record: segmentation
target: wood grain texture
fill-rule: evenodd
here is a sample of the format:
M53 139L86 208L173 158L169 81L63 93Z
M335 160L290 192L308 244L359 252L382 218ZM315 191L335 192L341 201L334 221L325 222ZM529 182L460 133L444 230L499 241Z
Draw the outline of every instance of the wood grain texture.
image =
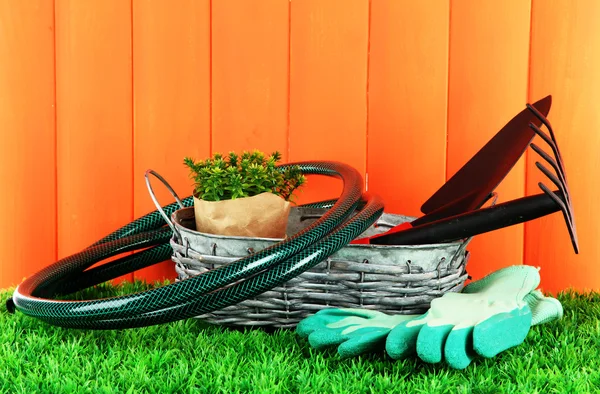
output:
M268 154L276 150L282 153L282 161L287 159L288 89L289 57L289 0L265 0L258 2L249 2L245 0L222 0L212 3L212 152L228 153L226 152L258 149Z
M449 4L432 1L385 0L371 3L371 16L369 72L368 155L368 189L384 197L386 211L417 216L421 216L420 207L445 181L446 169L446 141L449 13Z
M14 1L0 1L0 181L6 187L0 201L5 210L4 226L0 227L0 288L14 285L58 258L68 256L154 208L145 186L144 171L150 167L166 177L182 198L190 194L192 183L182 157L205 158L215 151L254 149L283 151L284 161L337 160L350 164L363 174L368 189L384 197L386 210L420 216L419 206L527 103L551 94L554 100L550 115L567 168L581 249L575 256L560 213L525 224L477 236L468 249L473 253L467 270L476 279L503 266L523 263L542 267L542 289L554 292L567 288L600 290L600 270L593 265L600 256L595 195L598 174L600 61L600 3L594 0L535 0L481 1L335 0L220 0L124 0L43 0ZM539 158L531 149L498 188L500 202L539 192L537 182L545 179L533 165ZM313 176L297 202L301 203L339 196L341 181ZM170 261L136 273L135 278L154 280L175 276ZM159 200L165 205L175 200L154 178ZM30 247L32 230L36 237L36 248Z
M600 3L594 0L586 0L574 2L563 0L540 1L533 0L531 65L530 74L530 101L551 93L554 101L549 116L565 165L574 208L581 254L576 255L573 250L568 232L561 213L556 213L526 224L525 241L525 263L541 267L542 286L544 290L554 292L571 287L581 290L600 290L600 269L597 262L600 258L599 227L600 207L596 193L598 189L597 181L600 177L600 132L600 38ZM544 161L532 150L528 156L527 194L541 193L536 183L542 181L554 191L555 186L536 169L535 161ZM551 154L551 149L537 136L536 143Z
M0 197L0 205L3 209L3 224L0 228L0 288L18 285L24 278L36 272L56 260L55 107L54 72L54 23L52 2L38 0L26 1L0 1L0 84L0 184L4 187Z
M181 198L191 195L191 182L188 169L183 165L184 156L203 158L210 155L210 0L161 1L134 0L133 5L134 126L134 216L138 217L156 209L146 187L144 174L147 169L153 169L167 180ZM151 281L175 277L175 271L171 260L136 272L136 276ZM164 205L176 201L158 179L151 177L153 188L160 203Z
M290 129L289 133L290 161L311 160L335 160L344 162L354 167L365 177L366 170L367 82L368 36L369 5L367 0L306 0L291 2L290 105ZM312 176L298 199L299 203L337 197L341 191L341 183L336 179Z
M451 1L448 120L447 177L451 176L515 115L524 108L527 101L530 16L530 2L519 0L502 1L485 0L478 2L476 7L469 1ZM485 274L505 266L521 264L523 260L523 224L476 236L468 248L472 253L468 269L475 280ZM499 202L511 200L524 195L524 157L522 157L497 189Z
M96 1L56 0L56 61L58 180L58 257L67 256L80 250L132 220L132 80L131 57L131 5L128 1L114 0Z

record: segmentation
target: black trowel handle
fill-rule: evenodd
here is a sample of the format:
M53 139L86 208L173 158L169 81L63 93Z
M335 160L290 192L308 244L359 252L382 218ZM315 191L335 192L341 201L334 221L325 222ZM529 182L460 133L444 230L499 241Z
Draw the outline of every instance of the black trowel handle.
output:
M390 245L406 245L429 244L452 242L513 225L536 219L561 210L560 206L550 197L544 193L525 197L486 208L481 209L418 226L385 236L378 237L372 240L371 244ZM566 197L559 191L554 192L563 202Z

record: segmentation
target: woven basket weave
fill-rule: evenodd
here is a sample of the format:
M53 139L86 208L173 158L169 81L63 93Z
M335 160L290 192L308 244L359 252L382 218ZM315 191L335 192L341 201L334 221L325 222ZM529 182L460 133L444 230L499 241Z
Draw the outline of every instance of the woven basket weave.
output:
M466 266L468 261L467 241L430 245L400 246L366 245L348 245L317 265L280 286L237 304L196 317L210 323L228 326L267 326L279 328L293 328L304 318L324 308L359 308L372 309L392 314L422 314L428 309L432 300L448 292L458 292L462 289L467 278ZM183 208L173 213L172 221L182 236L171 238L172 256L179 281L229 263L281 241L276 239L223 236L195 232L194 208ZM293 207L290 213L287 230L288 237L321 217L327 210L315 208ZM363 233L361 237L384 232L397 225L415 219L406 216L384 213L376 223Z

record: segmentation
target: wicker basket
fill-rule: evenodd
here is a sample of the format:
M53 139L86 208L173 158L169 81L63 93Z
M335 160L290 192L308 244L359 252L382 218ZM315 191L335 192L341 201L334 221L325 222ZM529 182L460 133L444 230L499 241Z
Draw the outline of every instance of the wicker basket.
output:
M447 292L457 292L462 289L467 278L466 267L469 255L466 247L470 239L459 242L429 245L404 246L348 245L317 265L280 286L238 304L196 317L210 323L228 326L268 326L278 328L293 328L304 318L324 308L369 308L392 314L421 314L428 309L431 301ZM170 239L178 281L224 265L281 241L276 239L222 236L196 232L193 208L182 208L172 214L172 222L182 236ZM322 216L326 209L295 207L290 210L287 232L288 236L294 234ZM415 219L406 216L384 213L377 222L360 236L368 236L384 232L397 225Z

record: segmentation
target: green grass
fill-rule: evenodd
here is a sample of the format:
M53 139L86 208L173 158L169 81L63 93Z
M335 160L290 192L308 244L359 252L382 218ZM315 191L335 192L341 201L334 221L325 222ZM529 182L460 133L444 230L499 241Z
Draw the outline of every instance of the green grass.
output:
M0 393L227 393L246 392L269 393L359 393L381 392L442 393L600 393L600 293L582 295L570 292L561 293L558 297L564 305L565 315L561 321L533 327L524 343L492 359L478 359L463 371L452 370L442 363L431 366L416 359L394 362L380 354L340 361L335 351L316 352L292 331L269 333L259 330L241 331L203 324L195 319L145 328L114 331L88 331L63 329L45 324L19 313L9 314L3 306L12 293L11 289L0 292L1 309L0 316ZM137 283L118 287L104 286L80 293L79 298L93 298L140 291L145 285Z

